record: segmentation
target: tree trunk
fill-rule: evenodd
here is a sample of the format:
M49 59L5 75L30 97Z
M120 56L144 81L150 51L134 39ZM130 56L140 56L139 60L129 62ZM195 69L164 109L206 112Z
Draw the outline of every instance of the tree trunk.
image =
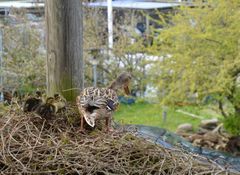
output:
M218 106L221 112L221 113L225 119L227 116L227 115L224 110L223 107L223 103L221 99L219 100L218 101Z
M82 47L83 39L83 34L82 11L82 5L81 0L46 0L45 3L46 27L47 29L47 93L52 96L55 93L59 93L63 95L67 100L71 101L75 100L76 96L83 87L84 78L83 61L83 45Z

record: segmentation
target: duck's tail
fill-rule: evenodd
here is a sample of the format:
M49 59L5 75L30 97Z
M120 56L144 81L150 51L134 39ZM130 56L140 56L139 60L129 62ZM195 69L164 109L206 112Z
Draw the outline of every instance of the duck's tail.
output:
M83 114L83 115L86 122L89 126L94 127L95 125L96 115L95 114L97 113L91 113L93 114L87 113Z

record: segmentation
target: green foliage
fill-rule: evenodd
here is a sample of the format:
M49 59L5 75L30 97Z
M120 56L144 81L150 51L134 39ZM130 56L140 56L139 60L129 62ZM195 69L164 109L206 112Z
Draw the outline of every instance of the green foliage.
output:
M222 116L218 110L217 110L215 105L204 105L198 106L199 105L195 106L183 106L179 108L183 111L184 111L200 116L206 118L222 118Z
M41 38L41 32L44 32L39 27L41 24L37 27L32 27L30 22L24 22L17 25L5 26L3 29L3 34L4 58L3 56L4 62L4 71L3 69L4 77L4 87L8 89L16 89L19 91L31 92L37 88L45 88L46 77L45 58L44 53L40 51L43 44L43 38Z
M207 119L210 118L216 117L216 113L211 112L206 110L206 108L195 106L190 106L181 108L167 107L163 108L167 111L167 118L165 122L164 122L162 117L163 109L160 105L159 104L141 103L136 103L132 105L126 105L122 104L120 105L120 109L116 112L114 116L115 120L121 123L126 124L140 124L152 126L156 126L170 130L175 132L178 125L184 123L192 123L195 128L200 124L200 119L190 117L185 115L181 113L175 112L178 110L176 109L181 109L185 111L190 112L194 114L200 115Z
M136 101L136 103L141 104L143 104L148 103L145 98L137 98Z
M239 113L240 105L240 94L238 78L240 74L240 29L239 17L240 13L240 1L232 0L217 0L219 1L209 0L206 5L199 3L193 8L183 7L175 14L171 16L172 24L167 23L163 20L158 22L164 24L166 29L162 31L154 41L154 44L150 51L154 54L163 56L163 60L156 62L155 67L151 72L154 77L154 84L158 87L161 101L166 104L174 104L180 102L188 102L201 103L205 97L212 97L217 102L222 101L226 108L226 99L236 111L232 113L230 109L225 110L229 116L223 120L225 126L228 131L236 135L240 133L240 117Z
M236 89L235 90L233 96L233 105L236 107L234 108L240 109L240 87L238 86L234 88Z
M232 115L228 117L224 119L223 118L224 127L228 132L234 135L240 135L240 116L239 116Z
M86 76L86 86L91 86L93 74L92 73L92 64L90 60L94 55L98 61L97 69L98 73L98 86L105 86L111 82L120 72L125 71L130 71L133 75L132 88L139 92L142 96L146 88L147 83L149 78L147 73L146 68L150 63L147 59L147 55L143 53L147 50L146 49L144 43L144 37L137 35L135 31L135 28L139 18L144 18L144 14L140 13L135 13L129 10L114 10L114 25L113 30L114 44L111 56L111 58L109 58L107 50L108 46L108 39L106 14L101 10L97 8L84 8L84 48L85 52L84 53ZM106 52L95 54L91 53L91 49L101 49Z
M231 96L235 93L236 81L237 77L240 72L240 56L239 51L240 25L239 21L240 9L240 1L232 0L228 1L222 0L217 1L208 1L208 5L199 4L195 8L182 7L177 14L171 16L172 20L171 24L160 21L158 22L164 24L166 28L159 33L158 37L154 39L154 44L150 50L154 54L161 56L164 56L164 59L156 62L155 67L152 71L155 85L157 86L160 92L162 102L172 104L181 101L188 101L194 99L198 104L198 100L210 94L218 94L220 98Z

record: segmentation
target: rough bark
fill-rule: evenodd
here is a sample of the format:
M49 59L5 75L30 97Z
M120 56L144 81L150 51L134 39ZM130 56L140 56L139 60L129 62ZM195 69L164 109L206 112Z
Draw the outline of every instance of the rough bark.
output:
M47 32L47 92L50 97L56 92L60 93L68 100L72 101L83 87L84 78L83 63L83 48L82 50L83 37L82 8L82 4L80 0L46 0L45 5L46 24Z

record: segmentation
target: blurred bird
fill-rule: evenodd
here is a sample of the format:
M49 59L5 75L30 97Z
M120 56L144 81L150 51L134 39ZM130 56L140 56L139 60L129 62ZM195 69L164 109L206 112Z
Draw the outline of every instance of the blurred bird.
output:
M130 91L129 90L129 84L131 80L131 75L127 72L122 72L108 87L104 88L89 87L84 89L77 98L76 101L79 111L81 115L81 125L80 130L83 131L83 125L85 120L89 126L94 127L96 119L100 119L104 118L106 121L106 130L109 131L111 130L110 126L113 112L116 110L119 104L118 100L118 96L117 93L119 89L123 89L126 94L129 95Z
M58 111L66 106L66 100L59 94L54 94L54 97L48 97L45 102L40 105L36 110L36 113L45 118L51 117L51 116L55 115Z
M8 104L10 104L12 100L13 96L11 92L7 91L3 91L3 101Z
M40 91L38 90L36 91L34 96L29 96L25 102L23 106L23 111L26 112L30 112L34 111L44 102L43 97L43 93Z

